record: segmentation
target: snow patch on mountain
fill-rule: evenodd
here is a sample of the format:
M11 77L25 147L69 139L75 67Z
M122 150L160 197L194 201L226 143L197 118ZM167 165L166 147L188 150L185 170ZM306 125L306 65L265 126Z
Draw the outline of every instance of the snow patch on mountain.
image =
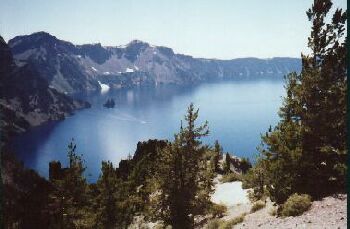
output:
M105 93L109 91L110 87L109 85L101 83L99 80L98 82L101 88L101 93Z
M131 68L126 68L126 71L124 72L130 73L135 71Z

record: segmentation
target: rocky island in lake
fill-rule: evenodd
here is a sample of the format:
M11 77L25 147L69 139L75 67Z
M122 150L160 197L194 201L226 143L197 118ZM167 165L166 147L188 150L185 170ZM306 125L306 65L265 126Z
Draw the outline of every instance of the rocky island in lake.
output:
M104 107L109 108L114 108L115 106L115 102L113 98L109 99L106 101L107 102L103 104Z

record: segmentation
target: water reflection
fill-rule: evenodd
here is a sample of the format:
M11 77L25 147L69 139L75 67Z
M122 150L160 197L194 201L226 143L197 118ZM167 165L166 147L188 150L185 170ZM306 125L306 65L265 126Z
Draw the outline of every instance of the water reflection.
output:
M43 175L47 176L48 170L48 161L53 160L60 160L66 164L66 148L71 138L75 138L79 153L83 153L88 168L87 172L94 175L88 179L92 181L98 178L101 160L109 160L117 164L122 158L126 158L128 154L135 151L137 142L152 138L165 139L172 139L174 133L179 129L180 121L185 113L188 105L193 101L200 110L200 121L209 120L210 134L204 141L211 144L218 138L225 150L240 156L245 156L253 158L260 140L260 133L264 133L270 124L275 124L278 120L277 112L281 102L281 96L284 92L282 82L270 81L248 81L244 82L233 82L204 84L191 87L179 87L172 85L161 85L157 87L147 87L114 91L109 91L103 94L81 95L76 96L87 100L92 104L91 108L77 112L74 116L60 122L51 123L34 129L16 139L15 146L19 156L26 165L37 170ZM113 110L102 107L108 98L114 98L116 105Z

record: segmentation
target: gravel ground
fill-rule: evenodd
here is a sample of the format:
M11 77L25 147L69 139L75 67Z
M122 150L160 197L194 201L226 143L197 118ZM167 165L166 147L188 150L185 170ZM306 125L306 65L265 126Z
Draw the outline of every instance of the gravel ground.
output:
M270 215L269 212L273 206L270 201L265 208L254 213L246 216L244 222L235 226L234 228L245 228L243 229L252 228L280 228L287 229L294 228L323 229L343 229L347 228L347 195L340 195L336 196L327 197L320 201L314 201L309 211L305 212L303 215L295 217L278 218Z

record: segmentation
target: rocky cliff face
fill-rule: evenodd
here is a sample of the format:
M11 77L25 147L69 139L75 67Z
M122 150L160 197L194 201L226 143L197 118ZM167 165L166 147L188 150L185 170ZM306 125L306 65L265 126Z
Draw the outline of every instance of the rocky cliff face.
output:
M79 61L76 57L77 49L72 43L59 40L55 37L43 32L39 32L28 36L19 36L9 41L9 45L13 54L17 64L21 66L26 63L30 63L36 68L38 72L49 84L53 88L63 93L67 93L85 91L95 90L99 89L99 84L93 79L91 75L86 73L82 65L81 67Z
M276 58L268 59L246 58L227 60L203 59L180 54L175 54L172 49L166 47L154 46L141 41L135 40L124 46L104 47L99 44L76 45L59 39L45 32L40 32L29 35L16 37L8 42L17 64L32 63L49 83L50 87L54 88L63 93L73 93L100 90L99 81L113 88L131 87L136 85L169 83L180 84L191 84L210 80L229 79L238 79L281 78L288 73L294 71L301 71L301 60L296 58Z
M11 52L9 48L1 36L0 39L0 93L1 127L7 134L24 131L27 127L38 125L49 120L57 120L62 119L66 116L72 114L75 109L83 108L88 106L88 104L80 101L74 100L65 95L60 93L55 88L50 88L48 82L45 80L31 63L27 63L17 66L13 60Z

